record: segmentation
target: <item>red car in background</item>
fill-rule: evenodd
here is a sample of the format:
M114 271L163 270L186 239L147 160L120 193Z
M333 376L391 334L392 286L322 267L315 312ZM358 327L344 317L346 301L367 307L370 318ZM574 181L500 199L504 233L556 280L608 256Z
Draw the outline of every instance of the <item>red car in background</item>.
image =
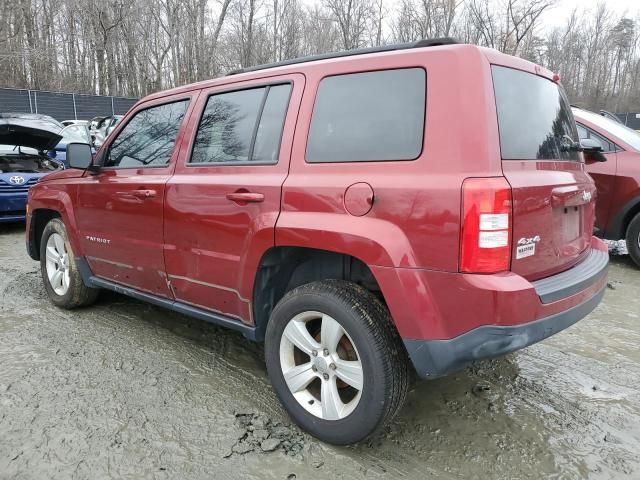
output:
M606 162L591 161L586 155L586 169L596 182L598 193L595 224L597 234L603 238L613 240L626 239L629 254L636 264L640 267L640 134L618 122L597 113L574 107L573 112L581 141L589 140L601 146Z

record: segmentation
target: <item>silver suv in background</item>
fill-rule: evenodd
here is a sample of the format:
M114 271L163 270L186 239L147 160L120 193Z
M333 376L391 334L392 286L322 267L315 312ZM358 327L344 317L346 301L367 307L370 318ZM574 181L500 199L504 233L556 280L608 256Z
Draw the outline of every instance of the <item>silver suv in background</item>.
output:
M108 116L101 119L96 122L92 121L91 136L94 145L96 149L101 147L105 139L123 117L122 115L111 115L113 116Z

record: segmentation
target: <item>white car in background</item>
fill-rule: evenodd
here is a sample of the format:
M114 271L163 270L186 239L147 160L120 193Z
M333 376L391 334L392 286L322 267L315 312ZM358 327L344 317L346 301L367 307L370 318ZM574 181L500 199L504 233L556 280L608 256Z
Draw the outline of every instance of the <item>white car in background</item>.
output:
M77 125L87 125L89 121L85 120L64 120L61 122L64 126Z

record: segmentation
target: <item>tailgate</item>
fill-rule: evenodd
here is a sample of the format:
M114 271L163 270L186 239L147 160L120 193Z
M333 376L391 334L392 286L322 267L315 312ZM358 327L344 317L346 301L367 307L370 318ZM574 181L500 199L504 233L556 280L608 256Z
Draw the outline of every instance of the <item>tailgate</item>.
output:
M511 270L531 280L555 274L577 263L589 247L593 230L595 189L592 181L584 171L570 169L576 165L559 165L554 162L536 162L525 166L520 163L503 162L503 171L512 188L513 208L513 246ZM559 166L566 170L559 173Z
M513 212L512 271L532 280L555 274L571 267L588 253L594 220L594 204L596 193L593 181L585 171L582 156L577 148L578 136L569 104L561 87L549 79L528 72L492 65L492 70L498 118L503 173L512 187Z

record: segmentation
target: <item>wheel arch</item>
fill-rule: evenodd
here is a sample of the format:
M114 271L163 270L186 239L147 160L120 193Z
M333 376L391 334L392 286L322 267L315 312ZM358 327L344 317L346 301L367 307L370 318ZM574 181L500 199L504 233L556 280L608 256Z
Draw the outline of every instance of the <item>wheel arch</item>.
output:
M625 238L629 224L636 215L640 213L640 192L637 192L635 196L625 204L613 218L608 227L604 236L604 238L611 240L619 240Z
M372 271L367 264L360 259L350 254L327 250L313 248L292 246L275 246L266 251L260 260L256 273L254 284L252 305L256 331L256 338L262 341L271 312L280 299L289 291L301 285L320 280L334 279L351 281L362 286L375 295L386 305L383 293Z
M35 260L39 260L39 249L41 236L45 226L53 218L61 218L67 228L67 233L70 244L73 251L77 257L81 254L75 219L73 212L73 205L69 193L65 191L52 188L50 189L40 189L38 184L30 190L29 197L29 213L27 221L28 234L27 241L27 249L30 256Z
M40 260L40 250L42 234L47 224L54 218L62 218L60 212L56 210L47 208L41 208L34 210L31 214L31 219L29 225L28 253L33 260Z

